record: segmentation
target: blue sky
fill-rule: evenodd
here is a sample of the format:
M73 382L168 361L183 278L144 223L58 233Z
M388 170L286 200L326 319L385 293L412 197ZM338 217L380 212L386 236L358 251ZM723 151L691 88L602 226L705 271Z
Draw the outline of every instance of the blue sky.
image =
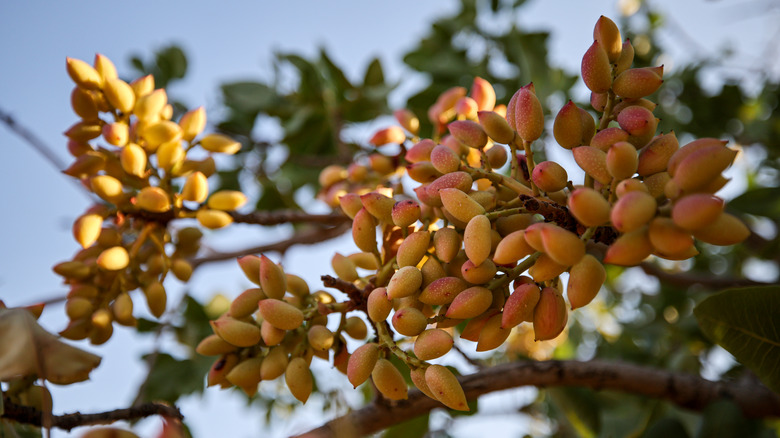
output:
M191 106L219 107L218 83L231 80L269 77L272 50L296 51L313 56L322 45L351 76L359 75L373 56L380 56L390 80L400 80L405 72L400 58L427 30L431 20L455 10L456 2L399 0L391 2L356 0L325 2L297 0L275 2L242 0L220 2L139 0L130 2L25 0L0 2L0 109L31 130L55 151L62 160L69 161L62 132L77 120L68 105L72 84L65 71L65 56L91 61L97 51L112 59L123 76L132 74L128 62L131 53L148 58L154 50L176 41L188 54L190 66L186 80L170 91ZM65 290L49 267L68 258L78 249L70 234L71 221L89 206L82 192L5 126L0 126L0 145L4 167L0 175L0 297L10 305L22 305L64 294ZM667 68L683 63L685 58L703 52L714 53L730 44L739 54L728 72L741 75L741 67L767 62L761 51L776 30L777 14L757 14L769 1L689 1L659 0L651 3L672 14L675 19L664 43L670 48ZM102 366L94 372L92 382L55 390L55 412L90 412L127 406L144 371L138 357L150 344L134 337L129 330L119 330L107 345L91 349L104 357ZM614 0L545 2L532 0L519 21L531 29L549 29L554 32L551 50L552 60L572 71L578 71L580 56L589 47L593 23L601 14L617 18L617 6ZM213 436L232 427L230 436L256 436L261 423L260 416L246 412L239 398L209 392L208 398L184 401L183 410L200 437ZM218 291L234 296L246 286L235 266L224 264L195 274L190 291L203 299ZM314 283L320 273L330 272L328 250L353 251L350 239L341 239L318 250L293 250L285 259L286 266L307 266L308 272L297 272ZM63 328L66 320L61 305L46 310L42 322L54 332ZM234 232L231 237L263 242L277 239L273 232L245 228ZM319 424L323 418L317 416L298 420L273 433L287 434L297 427ZM404 96L396 94L393 101L401 102Z

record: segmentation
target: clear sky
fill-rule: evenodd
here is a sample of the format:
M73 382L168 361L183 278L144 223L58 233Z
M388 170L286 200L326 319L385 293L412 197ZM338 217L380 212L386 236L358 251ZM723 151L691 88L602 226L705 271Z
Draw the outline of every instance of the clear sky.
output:
M91 61L96 51L112 58L123 76L130 76L129 56L136 53L147 59L153 51L175 41L185 49L191 63L186 80L169 91L191 106L219 107L218 84L230 80L269 77L272 50L296 51L313 56L322 45L351 76L359 75L373 56L381 57L390 80L403 79L402 53L427 32L430 21L457 8L455 1L396 0L391 2L352 0L329 2L296 0L280 1L241 0L217 2L136 0L132 2L9 0L0 2L0 108L36 134L65 161L69 160L62 132L78 119L68 106L72 83L65 71L65 56ZM13 307L64 294L65 290L49 267L72 256L77 247L70 234L71 223L89 204L81 191L6 127L0 125L0 146L4 168L0 175L0 298ZM685 59L731 46L741 55L728 62L732 74L778 58L761 51L776 33L777 9L767 14L771 0L678 1L659 0L651 2L675 18L664 42L669 49L667 68L683 63ZM103 364L93 373L94 381L55 390L55 412L91 412L127 406L144 371L138 355L149 348L149 342L135 338L130 330L117 330L111 342L98 348L81 345L103 356ZM581 56L590 43L593 24L600 15L619 16L615 0L536 2L532 0L519 21L528 28L553 30L552 61L577 72ZM261 417L245 410L239 398L209 390L207 399L187 399L181 407L199 437L216 436L230 430L229 437L259 436ZM219 290L233 297L246 286L233 263L195 273L189 291L203 300ZM284 263L313 283L321 273L329 273L330 250L339 249L346 253L354 249L348 238L312 250L290 251ZM244 228L232 231L231 237L258 243L276 240L275 231ZM41 320L52 332L63 329L66 319L61 305L46 310ZM284 435L306 425L314 426L324 419L312 416L273 431ZM306 273L295 270L295 265L308 267ZM403 102L403 95L394 95L393 101ZM58 430L53 436L67 436Z

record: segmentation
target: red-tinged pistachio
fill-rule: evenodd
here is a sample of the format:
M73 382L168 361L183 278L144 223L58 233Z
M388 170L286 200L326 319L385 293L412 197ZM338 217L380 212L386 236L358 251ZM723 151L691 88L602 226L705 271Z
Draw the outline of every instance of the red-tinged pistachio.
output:
M625 109L631 106L639 106L647 109L652 112L657 108L657 104L649 99L644 98L634 99L625 98L613 107L613 114L617 115L618 114Z
M631 135L636 137L645 136L650 133L654 136L657 124L656 119L650 110L641 106L635 105L623 109L618 115L617 120L620 127Z
M528 244L525 239L525 230L518 230L507 235L500 241L495 250L493 262L500 265L507 265L512 264L525 257L534 253L535 249Z
M426 287L434 281L440 278L447 276L447 274L442 265L435 257L428 257L420 269L423 277L422 288Z
M453 109L457 101L466 95L467 90L463 87L453 87L440 94L433 106L429 110L428 114L429 118L434 125L444 125L452 116L454 114Z
M590 142L590 146L594 147L604 152L607 152L611 146L617 142L624 141L628 141L629 137L629 133L617 127L610 127L596 133Z
M555 192L561 190L566 187L568 179L567 171L557 163L553 161L544 161L537 164L532 173L531 178L534 183L542 190L545 192Z
M346 215L352 219L354 219L356 215L363 207L361 199L359 194L354 193L347 193L340 197L339 198L339 203L342 210Z
M405 381L399 370L387 359L381 358L376 361L374 369L371 374L372 379L378 391L386 398L392 400L403 400L407 399L408 389Z
M347 377L350 382L355 388L365 382L371 375L379 358L379 349L377 343L367 343L357 348L350 356L347 368Z
M397 252L397 262L400 267L409 266L416 266L427 252L430 245L430 234L426 229L409 234L400 245Z
M581 146L572 149L575 160L580 168L597 181L604 185L609 184L611 180L611 176L608 171L606 165L606 153L597 148L589 146Z
M467 260L461 267L461 273L464 280L472 284L483 284L494 278L497 272L497 268L494 262L489 259L487 259L479 265L474 265L471 260Z
M301 310L292 305L280 300L271 298L263 299L259 304L259 312L263 319L275 327L284 330L293 330L299 327L303 321L303 314Z
M662 198L665 198L665 188L667 183L671 180L671 176L666 172L660 172L655 174L650 175L643 178L643 183L646 188L651 195L658 200L662 200Z
M506 147L496 144L494 144L486 150L486 154L488 159L488 162L492 168L497 169L503 167L506 163L508 159L508 153Z
M458 188L444 188L439 191L440 198L445 209L456 219L464 223L469 223L475 217L484 216L485 210L483 206Z
M601 226L609 221L611 208L607 200L597 191L590 188L584 187L579 188L572 192L568 200L568 206L571 213L581 224L587 227Z
M283 375L289 363L287 353L285 348L282 346L270 349L269 353L265 357L262 362L260 372L262 380L273 380Z
M672 218L676 225L686 230L693 231L707 227L712 224L720 217L724 207L724 203L722 199L709 194L700 193L686 196L679 199L675 202L672 211Z
M675 171L673 179L679 188L686 192L691 192L699 190L705 187L718 177L727 168L731 165L737 154L737 151L718 145L699 149L691 153L680 162Z
M588 145L591 141L596 132L596 126L595 121L592 115L587 111L581 108L578 108L581 117L582 137L580 144L584 145Z
M615 70L615 74L619 74L628 69L632 65L635 52L633 47L628 38L623 43L620 55L616 62Z
M253 255L246 255L248 256L239 257L237 260L240 267L247 278L252 282L260 286L260 257Z
M406 136L401 127L397 126L393 126L379 130L370 138L369 143L374 146L381 146L387 144L402 144L406 140Z
M602 112L605 110L608 99L608 93L599 93L591 92L590 97L590 101L591 107L597 111Z
M240 362L226 375L226 379L232 384L242 389L249 398L256 394L258 386L261 380L261 373L260 373L262 358L258 357L244 359Z
M392 222L397 226L403 228L410 226L420 219L421 213L420 205L415 201L410 199L397 202L394 205L391 212Z
M347 175L346 169L342 166L338 165L330 165L324 168L323 168L318 177L318 181L321 187L326 188L331 186L345 179Z
M679 144L673 131L668 134L660 135L650 142L639 154L637 172L641 176L648 176L656 173L665 171L668 163L670 159L679 148Z
M349 282L355 282L359 277L355 264L348 258L340 253L336 252L331 259L331 267L339 279Z
M234 353L228 353L216 360L210 369L207 379L207 386L211 387L212 386L225 384L229 386L229 383L225 377L235 366L239 360L239 356Z
M498 314L498 311L489 311L489 312L479 316L473 318L468 321L466 325L462 330L460 334L460 338L474 342L478 342L480 333L482 329L486 323L488 319L497 314Z
M554 279L566 270L568 266L557 263L547 254L542 254L528 271L528 272L536 282L548 281Z
M514 97L514 121L507 120L511 126L513 126L518 135L526 142L530 142L534 141L540 137L544 128L544 118L541 104L534 92L533 82L517 90Z
M725 141L714 138L701 138L703 139L698 139L691 142L678 149L669 159L667 166L667 172L673 177L676 173L677 166L691 154L700 149L716 146L725 146L727 142Z
M388 297L386 288L383 287L374 289L369 295L367 305L369 318L374 322L378 322L385 321L389 315L393 307L392 302Z
M443 175L430 184L427 189L429 195L435 198L439 198L441 189L453 188L463 192L469 192L473 184L473 180L468 173L461 171L457 171Z
M567 149L570 149L581 144L583 134L582 129L581 116L578 108L570 99L559 111L554 121L553 130L554 137L558 144Z
M624 71L617 76L613 84L613 89L616 95L623 97L636 99L648 96L658 90L663 82L662 78L652 70L641 68L632 68Z
M443 145L438 145L432 150L430 158L432 164L435 169L443 174L454 172L460 168L461 161L459 156L449 148Z
M465 251L468 258L476 266L484 262L490 254L492 248L491 239L491 222L485 215L475 215L468 223L464 231L464 237L463 239Z
M453 339L451 335L442 329L434 328L423 331L416 339L413 348L414 352L418 359L423 360L431 360L443 356L451 350L453 343Z
M505 329L510 329L518 325L523 322L532 322L535 309L540 297L540 289L535 283L527 283L517 286L511 295L505 300L501 322L501 327Z
M454 374L447 368L441 365L431 365L425 371L425 381L428 389L435 397L435 399L451 409L462 411L469 411L469 409L463 389Z
M155 84L153 75L150 74L133 80L130 85L136 97L136 100L141 97L145 96L153 92Z
M377 192L371 192L360 196L363 207L373 216L379 221L383 223L388 223L392 222L392 209L395 203L394 199Z
M233 300L230 306L229 314L233 317L239 319L250 316L257 311L259 302L267 297L260 288L251 288L246 290Z
M534 332L536 341L553 339L559 335L565 327L568 319L568 312L566 308L564 300L559 290L550 287L546 287L541 291L539 301L534 311L533 322Z
M612 84L612 75L609 57L607 53L597 40L595 41L586 52L582 58L581 71L581 75L587 87L592 91L596 93L606 93L610 88Z
M693 246L694 242L690 232L677 226L671 218L663 217L656 217L650 223L648 233L650 241L657 252L664 254L678 254L687 252Z
M396 170L396 163L393 158L377 153L369 155L369 162L371 169L380 174L381 175L389 175Z
M544 247L541 235L541 230L546 227L554 225L553 224L542 222L538 222L540 223L535 223L526 228L525 231L524 238L527 244L532 248L537 251L544 251Z
M435 395L431 391L428 387L425 378L425 373L427 368L421 368L412 369L410 372L410 377L414 385L422 392L427 396L433 400L437 400Z
M267 346L271 346L278 345L283 341L286 334L285 330L275 327L267 321L262 321L261 326L261 336L264 342Z
M225 341L216 334L212 334L203 339L196 348L196 353L207 356L214 356L221 355L235 351L237 347Z
M429 139L424 139L414 145L407 150L405 156L405 160L410 163L415 163L430 160L430 156L432 151L436 144L433 140Z
M420 124L419 120L415 114L411 110L407 109L399 109L394 112L394 116L400 125L410 133L414 135L418 133Z
M599 291L606 278L606 272L603 266L596 258L587 253L578 263L572 266L567 287L567 295L572 310L585 306L593 300Z
M430 183L442 176L442 173L436 170L430 161L422 161L406 166L407 175L414 181L424 184Z
M653 252L653 246L649 239L648 230L647 225L621 235L617 240L610 245L603 261L605 263L623 266L635 266L640 263Z
M260 266L259 270L260 284L266 296L280 300L284 296L286 289L286 277L281 267L276 264L264 255L260 255Z
M417 336L427 327L427 317L419 310L413 307L404 307L395 312L392 318L392 324L395 330L400 334L406 336Z
M261 339L260 327L256 325L236 319L226 315L224 315L216 320L210 322L212 328L217 335L227 342L238 347L248 347L257 344Z
M585 253L585 243L575 234L556 225L551 225L541 229L541 236L544 252L552 258L557 263L567 266L571 266L578 262Z
M450 123L448 126L449 131L454 138L467 146L478 149L483 148L487 143L487 135L479 124L470 120L459 120Z
M614 204L611 213L611 220L614 227L621 232L629 232L637 229L646 224L656 215L657 203L653 197L648 193L640 191L632 191L627 193Z
M377 250L376 229L376 222L372 215L364 208L361 208L355 216L353 221L352 232L353 239L358 248L362 251L367 252L373 252Z
M480 77L475 77L472 84L470 95L476 103L479 111L492 111L496 102L496 95L493 86L486 80Z
M490 317L482 328L477 342L476 351L490 351L502 345L511 332L511 328L502 328L502 316L500 313Z
M413 265L402 267L392 276L387 286L386 293L389 300L406 297L417 293L422 284L422 274L420 270Z
M129 128L127 124L123 122L116 122L103 125L102 128L102 135L104 140L109 144L122 147L127 144L129 137Z
M515 133L513 129L504 117L493 111L479 111L478 116L479 122L488 136L495 141L499 143L506 144L510 143L514 139Z
M496 229L501 236L506 236L516 231L523 230L532 224L534 221L533 215L527 214L515 214L508 216L504 216L497 219L495 223Z
M626 194L633 191L641 191L649 194L649 190L646 185L641 182L640 180L631 178L632 179L626 179L620 182L617 186L615 192L618 198L622 198Z
M668 260L676 261L680 261L687 260L698 255L699 251L693 245L688 248L682 252L678 253L664 253L657 250L654 251L653 254L661 258Z
M631 144L624 141L613 143L607 152L606 163L608 171L613 178L617 180L623 180L631 177L636 173L638 162L638 157L636 148Z
M454 108L455 114L458 119L466 119L473 120L477 118L478 106L475 100L469 97L463 97L457 101Z
M728 213L722 212L712 224L693 231L694 238L713 245L725 246L732 245L742 242L750 236L751 232L749 228L739 219L735 216Z
M301 357L296 357L291 360L287 366L285 373L285 382L294 397L303 403L305 403L311 393L313 385L313 380L306 360Z
M615 63L620 57L622 49L622 42L620 32L615 23L610 19L602 15L598 20L594 28L593 37L606 52L610 63Z
M438 279L429 284L420 294L418 298L421 303L432 305L442 305L451 303L459 294L467 288L465 281L457 277L448 276Z
M434 232L434 247L436 255L442 262L450 262L456 257L461 248L462 240L460 235L454 228L442 228Z
M329 349L333 346L334 339L334 335L325 325L314 325L307 331L307 339L310 346L318 351L325 351Z
M492 302L492 294L490 290L480 286L475 286L464 290L458 294L448 307L445 314L447 318L462 319L469 319L480 315L486 311L490 306Z

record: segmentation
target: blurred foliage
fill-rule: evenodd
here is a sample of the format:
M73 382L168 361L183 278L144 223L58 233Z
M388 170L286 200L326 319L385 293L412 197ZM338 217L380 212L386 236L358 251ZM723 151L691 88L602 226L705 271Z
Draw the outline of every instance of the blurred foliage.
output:
M330 164L351 162L354 155L365 151L347 138L344 130L390 113L386 99L395 86L386 79L379 59L371 60L360 80L349 79L323 49L315 60L280 52L273 58L274 74L270 79L225 83L221 87L224 118L216 122L218 129L240 140L245 145L230 169L219 173L222 188L242 188L246 184L261 186L257 209L300 208L295 194L304 186L316 190L319 170ZM656 111L662 131L674 130L682 144L695 137L724 138L741 148L740 166L747 168L747 191L729 204L730 211L763 230L736 247L699 246L700 256L693 260L667 263L663 267L684 277L691 274L743 279L758 260L767 272L777 273L780 260L780 111L780 83L764 76L750 90L742 85L738 76L726 76L721 70L722 57L701 60L665 73L665 85L653 99L660 103ZM499 103L505 103L516 89L532 81L549 117L570 97L579 74L551 65L547 55L550 33L522 29L515 18L524 12L524 1L460 0L460 11L435 21L426 35L402 59L428 82L426 86L408 99L407 106L419 116L423 135L431 130L426 111L442 91L454 86L469 87L475 75L493 83ZM692 314L697 303L712 295L712 290L661 283L647 277L639 268L625 269L610 267L606 291L586 310L573 312L567 339L552 355L561 358L620 360L677 371L735 379L748 372L741 364L710 361L718 347L703 333ZM734 436L761 437L780 432L778 424L748 420L729 402L715 403L701 414L693 414L668 403L625 394L566 388L542 390L536 402L522 410L549 425L559 437L594 436L677 437ZM193 354L196 342L210 332L203 308L191 298L180 311L181 319L173 324L179 341L190 348L190 356L180 359L161 354L154 362L153 379L164 373L178 383L164 386L165 392L151 395L171 401L184 394L202 392L205 364ZM638 13L618 23L637 48L635 63L639 66L655 65L665 49L658 41L658 34L665 32L663 16L644 4ZM159 86L184 76L187 63L181 50L173 47L156 52L153 62L134 57L133 64L139 71L154 74ZM428 426L428 415L390 428L384 436L424 436ZM268 420L278 409L288 412L296 406L282 397L275 399L260 392L253 402L265 409ZM517 357L537 357L533 351L522 349L484 359L484 363L497 363ZM721 84L702 84L704 75L716 70L723 79ZM714 313L735 305L731 299L708 305ZM777 319L776 307L768 307L763 321ZM273 139L264 128L276 126L282 134ZM337 405L338 394L325 394L326 403ZM365 401L369 402L372 393L364 384ZM149 331L158 330L154 323L145 322ZM170 367L188 371L171 373ZM544 141L534 145L543 150Z

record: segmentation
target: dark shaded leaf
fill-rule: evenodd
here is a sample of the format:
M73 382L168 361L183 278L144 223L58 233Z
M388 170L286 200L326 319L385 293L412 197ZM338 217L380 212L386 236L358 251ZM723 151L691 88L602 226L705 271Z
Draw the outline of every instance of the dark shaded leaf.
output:
M690 436L681 421L676 418L666 417L656 422L648 428L648 429L642 436L642 438L689 438Z
M381 62L378 58L374 58L369 64L365 72L363 82L363 86L377 86L384 85L385 80L382 66Z
M733 354L739 362L747 366L773 391L780 393L780 375L777 371L780 367L780 300L780 286L769 286L765 287L753 287L727 290L707 298L696 306L694 313L699 324L706 336Z
M759 216L763 216L776 219L780 219L780 188L776 187L765 187L750 190L727 203L729 208L748 214Z
M425 436L428 430L429 416L426 414L394 426L386 430L382 435L383 438L421 438Z
M572 388L562 387L560 388L551 388L547 389L547 393L551 398L554 405L563 413L565 417L580 437L597 437L601 429L600 408L600 403L594 395L592 391L581 388Z
M758 437L763 438L770 438L775 436L771 431L765 428L760 420L752 420L745 418L740 408L731 401L723 400L711 404L704 410L699 430L696 435L697 438L729 438L733 437L748 438Z
M162 400L173 404L182 396L195 393L202 393L204 388L204 377L208 372L214 359L213 357L207 357L198 355L192 359L179 360L165 353L158 353L152 369L149 374L144 394L143 401L158 401ZM149 356L144 356L145 360Z

